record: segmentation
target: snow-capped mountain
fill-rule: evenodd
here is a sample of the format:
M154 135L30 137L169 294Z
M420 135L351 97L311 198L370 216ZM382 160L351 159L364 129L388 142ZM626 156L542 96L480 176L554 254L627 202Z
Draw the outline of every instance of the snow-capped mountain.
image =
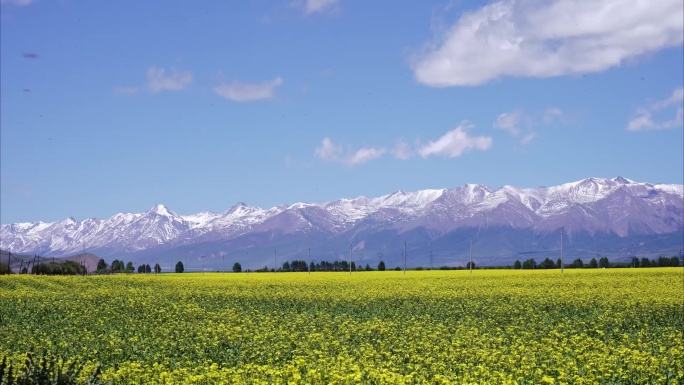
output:
M473 235L482 260L510 259L518 253L545 252L558 248L560 229L564 227L570 254L592 253L598 249L621 257L634 252L657 252L681 247L684 224L684 185L639 183L618 176L617 178L592 178L551 187L523 188L508 186L495 190L483 185L469 184L451 189L424 190L410 193L399 191L376 198L363 197L316 203L298 203L265 209L239 203L223 213L203 212L192 215L178 215L163 205L157 205L141 214L117 214L108 219L86 219L78 222L73 218L51 223L19 223L2 225L0 229L0 248L19 253L36 253L48 256L59 256L77 253L87 247L88 251L104 256L140 258L171 255L190 259L202 257L216 262L216 255L236 255L237 260L251 250L253 256L277 248L284 258L295 258L306 248L316 246L319 258L334 259L346 253L351 242L356 254L372 256L388 253L390 262L405 239L410 242L410 250L416 257L414 264L423 264L431 251L430 264L456 263L465 251L466 239Z

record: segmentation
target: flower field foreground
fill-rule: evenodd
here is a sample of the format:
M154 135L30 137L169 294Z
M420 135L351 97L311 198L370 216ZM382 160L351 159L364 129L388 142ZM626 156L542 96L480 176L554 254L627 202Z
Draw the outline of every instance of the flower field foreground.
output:
M477 270L471 275L466 271L432 271L340 273L232 274L177 274L59 277L17 275L0 277L0 355L19 365L28 353L51 353L65 360L81 360L87 363L81 375L84 380L101 364L104 382L115 384L310 383L367 383L596 384L684 384L684 271L679 268L550 271Z

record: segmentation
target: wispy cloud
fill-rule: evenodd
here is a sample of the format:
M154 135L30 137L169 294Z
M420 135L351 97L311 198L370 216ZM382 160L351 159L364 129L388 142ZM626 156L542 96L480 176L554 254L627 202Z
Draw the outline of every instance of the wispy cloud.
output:
M410 159L414 155L414 151L408 143L401 139L397 141L392 153L396 159L405 160Z
M680 127L684 125L684 109L683 105L684 99L684 87L680 87L675 89L669 97L654 103L649 106L641 107L636 110L636 115L628 124L627 130L634 132L639 131L647 131ZM659 121L654 120L653 114L660 111L667 112L674 112L674 116L672 119Z
M10 4L20 6L25 6L29 5L35 1L33 0L0 0L1 3L6 4Z
M468 135L468 130L472 129L473 125L466 121L464 121L455 128L445 134L435 141L431 141L427 144L419 148L418 153L424 158L435 155L451 158L459 157L466 152L473 150L479 150L483 151L489 149L492 144L492 138L485 136L478 136L476 137Z
M184 89L192 83L193 79L192 73L188 71L182 71L172 68L168 71L163 68L150 67L147 72L147 81L146 85L148 90L154 93L162 91L175 91Z
M296 4L303 8L306 15L327 11L333 9L338 6L339 0L306 0L302 1L297 1Z
M282 77L276 77L275 79L259 83L245 83L238 81L234 81L229 84L222 84L214 88L214 92L218 95L233 101L240 102L263 100L274 98L276 88L283 83Z
M385 154L388 151L384 148L372 147L364 147L354 151L345 151L342 145L334 143L330 138L326 137L322 141L320 146L315 149L315 155L325 161L344 164L350 166L354 166L362 164L378 158Z
M412 58L412 66L416 80L426 85L436 87L480 85L504 76L541 78L599 72L619 65L632 58L682 44L684 40L684 26L682 19L684 4L681 0L642 1L602 0L585 1L565 0L536 1L532 0L501 0L462 14L452 26L443 30L423 52Z
M509 112L500 114L494 124L494 127L502 129L508 132L513 136L517 136L520 134L520 130L519 126L523 117L522 111L516 110L518 111Z
M39 58L39 54L35 52L24 52L22 55L22 57L30 59L35 59Z
M507 132L514 137L521 138L520 143L524 145L530 143L537 135L534 128L540 125L549 125L563 118L563 111L555 107L551 107L541 112L532 114L526 114L521 110L517 110L510 112L506 112L499 115L493 124L493 127L501 129Z

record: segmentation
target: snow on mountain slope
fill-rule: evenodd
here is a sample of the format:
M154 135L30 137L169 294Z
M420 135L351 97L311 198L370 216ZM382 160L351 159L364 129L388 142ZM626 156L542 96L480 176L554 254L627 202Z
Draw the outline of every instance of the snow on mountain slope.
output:
M59 255L78 252L84 248L134 252L163 246L192 244L198 242L225 241L250 233L319 234L339 235L348 232L392 230L403 232L423 227L436 236L461 228L499 226L521 229L529 228L538 233L552 232L564 226L570 234L577 231L614 233L620 236L637 233L658 234L683 229L684 185L639 183L625 178L611 178L591 178L550 187L522 188L507 185L495 191L484 185L470 184L451 189L439 189L410 192L399 191L375 198L362 197L317 203L298 203L265 209L239 203L223 213L205 212L181 217L163 205L156 205L146 212L137 214L121 213L107 219L87 219L79 222L72 218L52 223L41 222L8 224L0 226L0 248L20 252Z

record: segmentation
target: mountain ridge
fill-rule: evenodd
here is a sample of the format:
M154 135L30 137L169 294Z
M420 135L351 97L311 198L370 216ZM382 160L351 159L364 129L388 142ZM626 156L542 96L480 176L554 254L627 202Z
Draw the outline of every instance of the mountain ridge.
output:
M450 189L429 189L412 192L397 191L374 198L362 196L315 203L299 202L265 209L239 202L224 212L205 211L189 215L179 215L163 204L157 204L143 213L119 213L107 219L88 218L81 221L70 218L54 222L29 222L0 225L0 247L14 251L59 256L80 251L85 244L100 255L154 254L174 250L194 254L193 245L203 245L203 251L213 250L210 254L274 247L296 248L294 244L336 245L363 242L368 250L381 252L393 243L384 238L416 233L415 250L425 251L435 240L464 231L486 228L511 229L517 231L529 230L537 238L565 228L571 245L573 237L590 237L602 236L622 238L676 233L684 228L684 185L636 182L622 177L609 178L590 178L548 187L522 188L506 185L496 190L480 184L468 184Z

